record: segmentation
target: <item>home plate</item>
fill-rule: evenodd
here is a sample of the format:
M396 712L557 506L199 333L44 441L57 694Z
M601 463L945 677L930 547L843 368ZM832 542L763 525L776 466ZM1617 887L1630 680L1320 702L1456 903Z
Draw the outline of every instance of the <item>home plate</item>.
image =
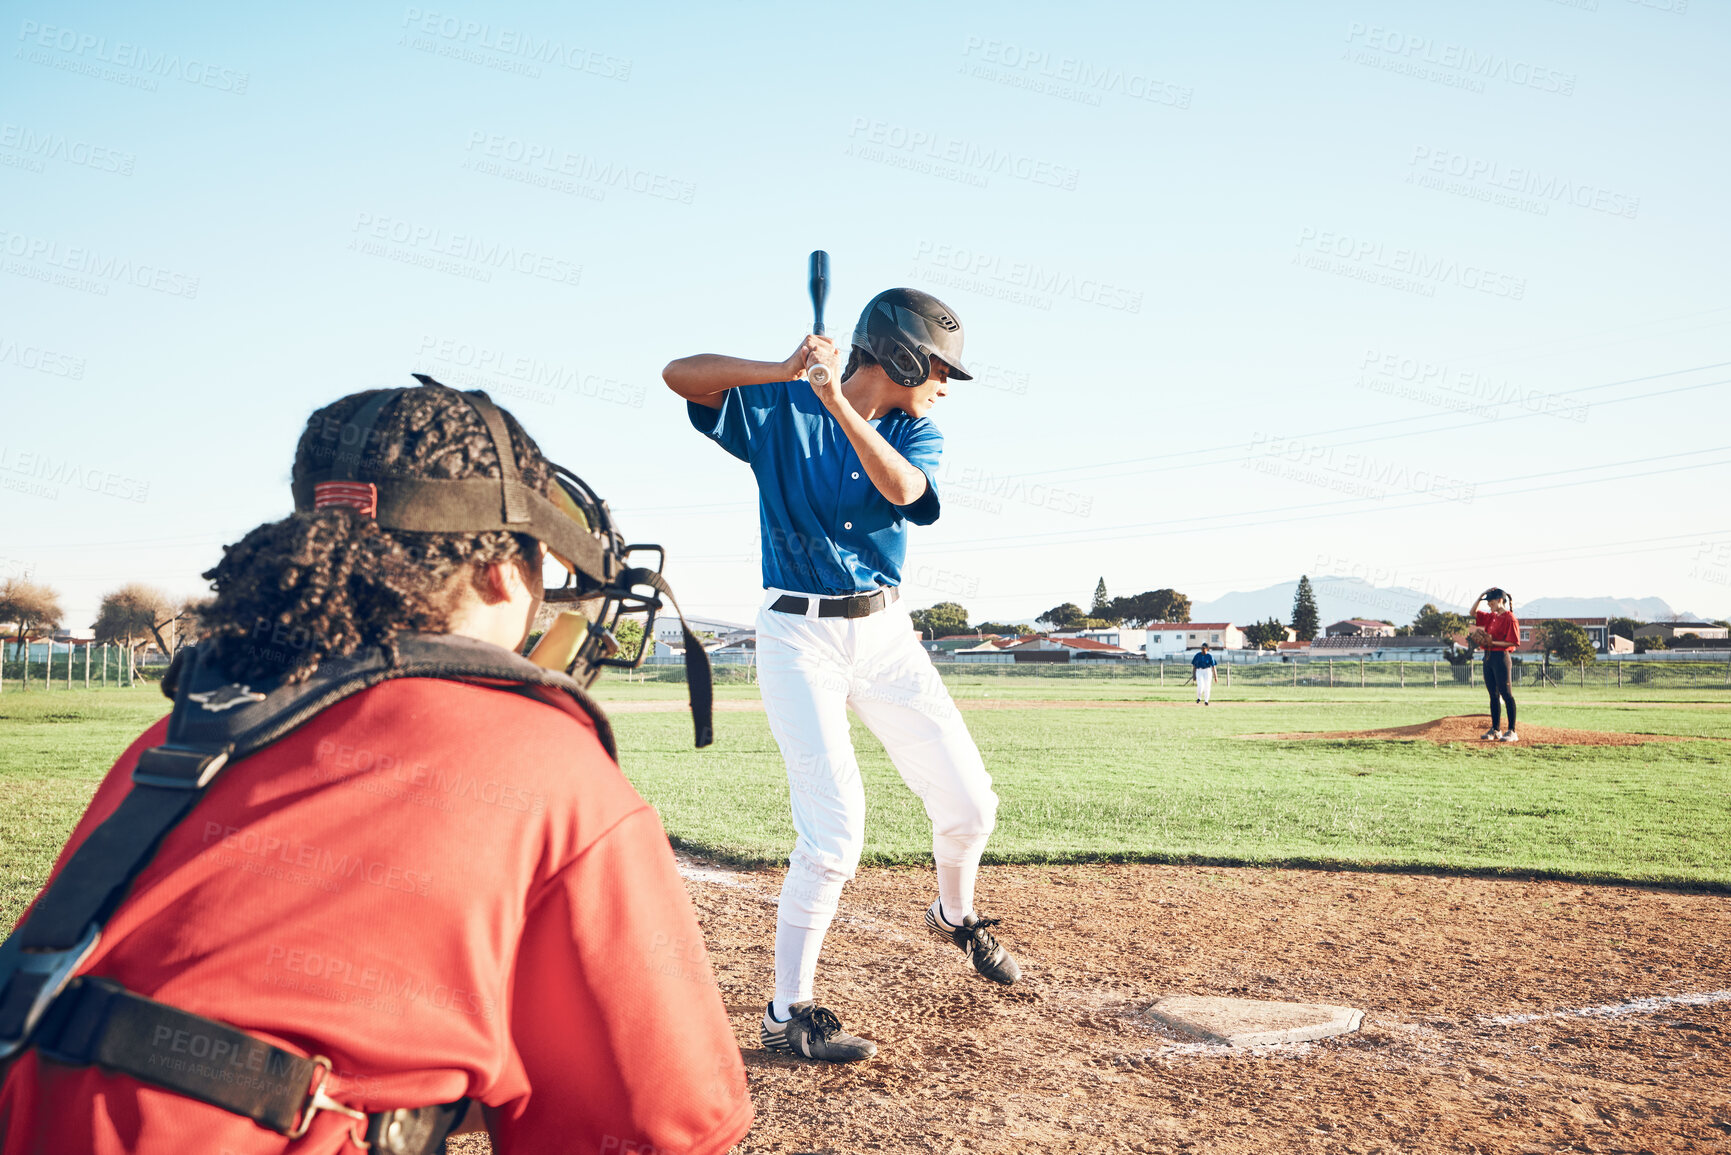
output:
M1162 1023L1211 1044L1244 1047L1308 1041L1349 1033L1359 1028L1365 1012L1351 1008L1331 1005L1192 996L1174 996L1161 999L1150 1007L1149 1013Z

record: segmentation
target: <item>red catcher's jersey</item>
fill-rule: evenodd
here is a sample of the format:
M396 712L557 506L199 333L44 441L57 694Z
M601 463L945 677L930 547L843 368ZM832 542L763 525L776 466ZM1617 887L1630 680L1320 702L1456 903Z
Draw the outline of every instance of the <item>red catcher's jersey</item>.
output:
M241 1027L287 1048L332 1059L331 1096L366 1111L475 1098L485 1105L496 1152L726 1152L753 1121L740 1053L706 957L700 929L660 822L603 750L590 720L505 690L418 677L387 682L342 701L282 740L228 769L164 843L106 929L83 974L108 977L143 995ZM44 1061L32 1050L13 1063L0 1090L0 1148L9 1154L183 1155L186 1151L334 1155L345 1148L348 1118L324 1112L295 1145L246 1118L96 1067L71 1068ZM119 804L140 751L164 740L166 720L139 737L109 772L54 868Z

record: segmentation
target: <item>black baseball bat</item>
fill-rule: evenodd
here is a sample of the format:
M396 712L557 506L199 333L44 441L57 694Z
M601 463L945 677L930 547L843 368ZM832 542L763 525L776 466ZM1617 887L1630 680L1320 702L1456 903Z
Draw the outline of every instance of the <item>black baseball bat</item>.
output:
M828 289L829 261L827 252L820 250L810 253L810 273L809 288L814 310L814 320L813 331L814 335L824 335L825 330L823 318Z
M811 252L809 286L814 312L813 335L824 335L824 309L827 297L829 277L829 260L827 252L819 250ZM820 364L809 370L808 378L814 386L821 387L828 384L829 374L828 368Z

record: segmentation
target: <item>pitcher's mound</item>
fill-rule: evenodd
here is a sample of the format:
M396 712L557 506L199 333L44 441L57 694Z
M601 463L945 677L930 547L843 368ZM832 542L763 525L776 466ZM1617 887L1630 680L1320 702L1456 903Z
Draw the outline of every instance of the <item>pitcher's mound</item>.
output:
M1487 714L1446 717L1418 724L1374 730L1259 734L1247 734L1240 737L1270 740L1339 740L1348 739L1371 740L1451 742L1472 742L1487 746L1499 745L1481 738L1491 724ZM1590 731L1539 726L1518 725L1519 742L1509 745L1556 745L1625 746L1649 743L1699 740L1681 736Z

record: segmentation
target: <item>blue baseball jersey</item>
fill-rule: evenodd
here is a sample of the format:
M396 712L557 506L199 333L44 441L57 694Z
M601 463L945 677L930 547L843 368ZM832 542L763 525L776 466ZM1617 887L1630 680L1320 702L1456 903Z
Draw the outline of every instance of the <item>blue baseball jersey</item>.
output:
M1210 669L1216 666L1216 661L1212 653L1200 651L1192 659L1192 666L1197 669Z
M847 595L900 584L906 549L906 525L931 525L941 512L934 478L943 447L943 436L928 418L915 418L898 408L871 423L878 433L927 478L926 491L911 505L894 506L876 489L841 427L804 380L736 387L725 392L719 410L688 402L691 425L750 466L759 484L763 586L829 596Z

